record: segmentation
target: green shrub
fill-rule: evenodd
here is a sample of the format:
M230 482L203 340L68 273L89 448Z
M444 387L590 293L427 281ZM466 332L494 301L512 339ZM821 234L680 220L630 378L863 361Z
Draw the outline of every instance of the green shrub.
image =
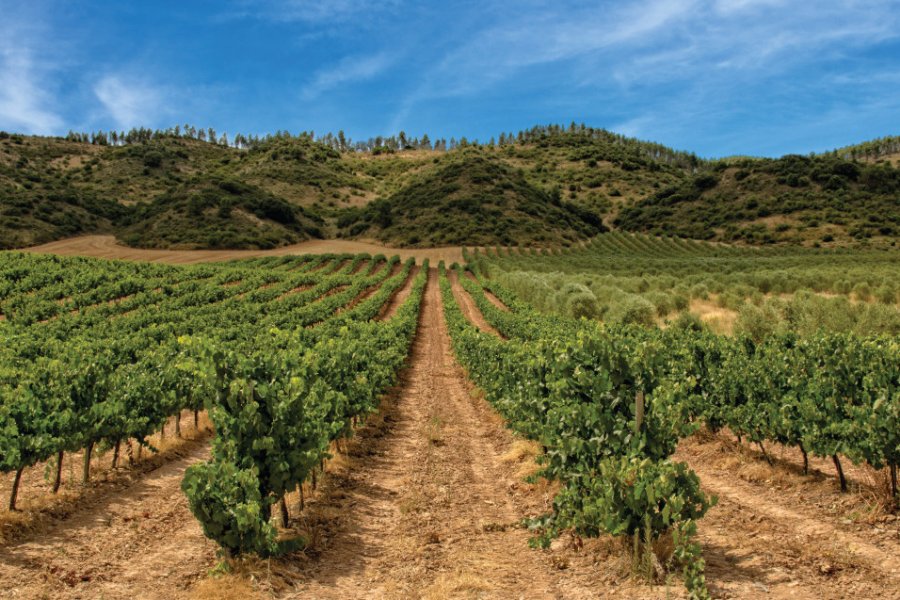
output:
M655 325L656 309L652 303L641 296L633 295L629 295L621 300L619 303L610 308L608 320L612 323L621 324L634 324L647 326L651 326Z
M705 284L699 283L694 285L690 288L690 292L691 298L707 300L709 297L709 289Z
M884 304L893 304L896 300L897 294L895 288L887 284L878 287L875 291L875 298L880 302Z
M857 299L861 301L868 301L871 299L872 293L871 289L868 283L864 282L859 282L852 288L852 292Z
M771 303L766 303L761 306L750 304L743 305L739 311L734 327L735 334L747 336L757 343L781 329L781 317Z

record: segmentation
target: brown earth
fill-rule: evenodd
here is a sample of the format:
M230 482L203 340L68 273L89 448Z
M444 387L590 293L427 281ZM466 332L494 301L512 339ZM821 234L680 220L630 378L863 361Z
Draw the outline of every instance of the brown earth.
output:
M768 448L775 465L767 465L761 454L718 436L698 435L682 442L674 458L686 461L698 475L705 490L718 496L720 501L698 525L709 564L708 576L721 597L743 597L741 584L749 583L776 595L818 598L900 598L900 517L884 512L870 474L865 468L845 464L852 493L841 493L832 473L827 471L831 461L811 458L809 475L803 475L799 452L784 448ZM752 582L735 577L735 565L742 565L747 573L755 573ZM808 586L810 595L802 596L800 590Z
M487 322L481 312L475 304L473 300L458 281L458 274L454 271L448 271L448 278L451 284L451 288L455 299L466 319L475 325L480 331L489 333L505 339L503 335Z
M379 312L377 320L385 320L393 317L409 296L411 294L415 279L421 267L417 266L413 266L404 284L392 294L391 298L384 304Z
M269 250L165 250L132 248L119 244L113 235L91 235L66 239L28 248L22 251L37 253L158 262L172 264L190 264L269 256L335 253L399 255L402 260L414 255L420 261L428 257L435 265L440 259L450 263L463 261L461 247L417 249L392 248L370 242L343 240L313 240Z
M492 292L485 288L483 291L485 298L492 304L499 309L505 312L509 312L509 308L496 296ZM469 270L465 271L465 276L472 281L478 282L478 278Z
M169 599L186 597L187 591L214 562L215 545L203 536L199 524L190 513L180 486L185 467L207 457L208 443L196 442L182 456L137 479L126 487L102 495L67 518L56 522L22 542L0 547L0 597L22 599L81 599L90 598Z
M61 484L57 494L52 492L56 463L55 458L26 468L23 472L17 497L17 512L0 511L0 546L24 539L102 499L110 494L134 484L134 482L171 461L180 459L197 444L207 444L211 431L211 425L204 411L199 414L199 427L195 429L192 411L183 411L180 419L181 437L175 437L174 416L168 420L164 437L157 433L146 438L156 452L122 444L117 468L112 468L113 450L97 446L92 453L90 485L82 485L83 451L65 453L61 473ZM11 488L14 477L12 473L0 473L0 489L7 493ZM8 501L8 496L4 496L4 509Z

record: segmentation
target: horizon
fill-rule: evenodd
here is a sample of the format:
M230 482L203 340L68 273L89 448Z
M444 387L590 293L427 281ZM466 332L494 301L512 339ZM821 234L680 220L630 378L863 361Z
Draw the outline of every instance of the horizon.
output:
M107 0L95 0L71 6L56 0L39 0L25 7L0 0L5 20L0 29L0 131L64 137L68 131L126 130L136 126L162 130L186 122L230 134L261 135L280 131L345 134L356 141L405 131L409 137L488 139L548 123L580 123L712 158L818 153L890 135L900 109L900 1L827 2L799 8L781 0L654 0L624 7L608 2L589 7L584 3L493 2L446 7L391 0L372 7L359 0L340 0L323 5L299 0L200 2L187 7L168 1L149 6L123 6Z

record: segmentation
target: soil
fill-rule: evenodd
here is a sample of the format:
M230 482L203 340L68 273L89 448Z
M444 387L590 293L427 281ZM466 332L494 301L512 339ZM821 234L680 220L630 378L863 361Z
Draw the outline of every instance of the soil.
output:
M30 538L10 545L0 547L0 597L22 599L72 599L95 598L165 599L187 597L188 591L214 562L216 546L204 537L199 525L190 512L180 486L184 471L188 466L208 456L208 443L194 443L185 454L138 478L126 487L99 496L67 518L55 522Z
M468 321L474 324L480 331L490 333L504 339L504 336L491 325L486 320L476 305L474 301L458 281L458 274L454 271L449 271L448 276L454 297L462 312Z
M867 483L864 469L847 464L852 493L842 494L832 474L824 472L828 465L824 460L811 458L810 473L803 476L800 457L784 449L768 448L775 464L770 467L759 453L717 435L702 434L682 442L674 458L686 461L698 475L705 490L719 497L719 502L698 525L708 563L707 576L716 595L722 597L742 597L747 582L767 592L767 597L791 596L817 598L900 598L900 518L885 512ZM740 566L746 574L742 581Z
M509 308L496 296L490 291L484 288L483 292L488 301L496 307L501 310L505 312L509 312ZM466 276L470 279L477 282L478 281L474 274L470 271L466 271Z
M385 320L393 317L409 296L411 294L415 279L421 268L418 266L413 266L405 282L391 297L382 307L378 316L378 320Z

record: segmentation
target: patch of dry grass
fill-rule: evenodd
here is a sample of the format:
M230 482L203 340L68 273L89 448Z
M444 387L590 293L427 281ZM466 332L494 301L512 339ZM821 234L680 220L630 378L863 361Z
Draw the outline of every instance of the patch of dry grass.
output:
M191 592L190 596L191 600L260 600L270 597L252 586L248 581L237 575L231 574L226 574L217 577L201 580Z
M505 463L517 465L515 473L515 477L520 480L524 479L536 473L540 468L535 461L537 457L541 454L541 449L539 444L533 441L521 439L516 439L510 446L508 450L501 457L501 461Z
M735 322L738 316L737 312L717 305L714 299L707 300L699 299L692 299L688 310L692 313L699 317L701 321L707 325L712 332L722 335L730 335L733 331Z
M487 593L493 588L485 581L484 577L468 571L458 570L451 573L442 574L427 588L422 593L423 600L442 600L450 598L485 598Z

